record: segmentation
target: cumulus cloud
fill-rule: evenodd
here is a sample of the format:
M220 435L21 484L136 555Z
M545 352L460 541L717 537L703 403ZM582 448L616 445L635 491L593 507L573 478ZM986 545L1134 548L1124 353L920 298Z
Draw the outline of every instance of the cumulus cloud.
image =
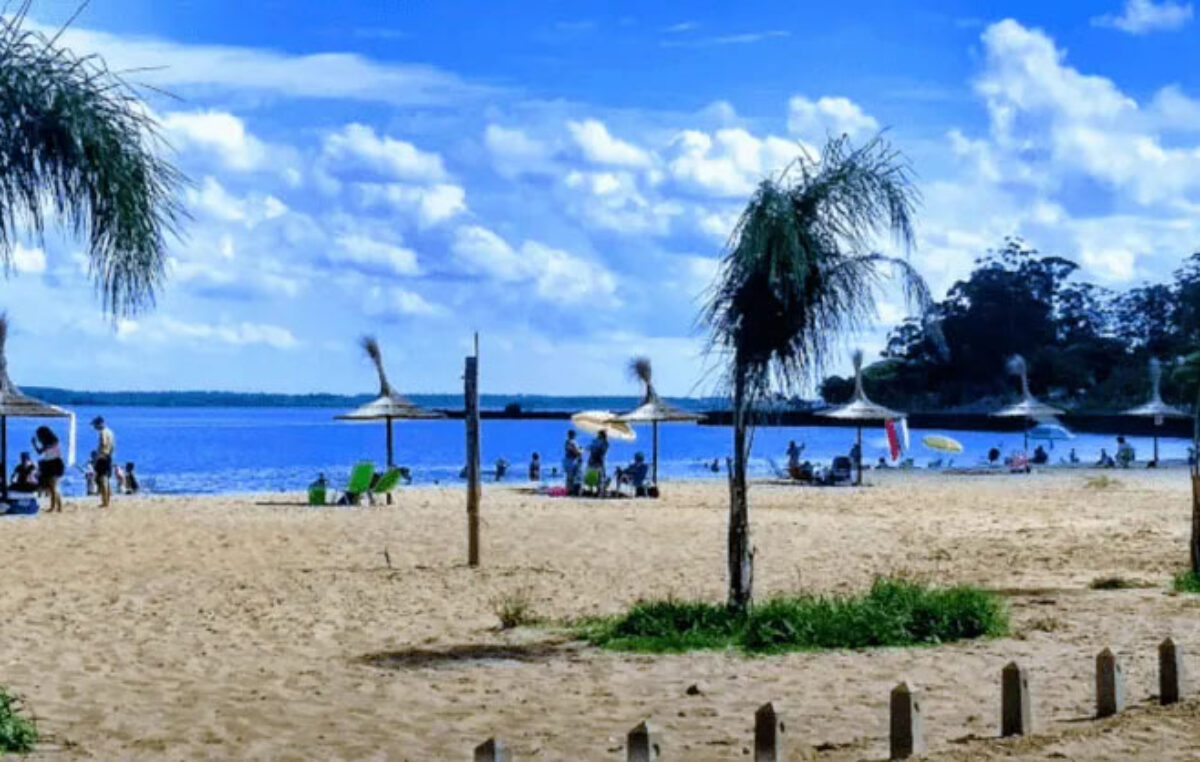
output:
M386 206L415 217L420 227L429 227L449 220L466 211L465 191L461 186L442 182L431 186L422 186L399 183L378 184L374 183L361 183L357 187L362 203L369 207Z
M337 237L336 246L330 253L331 259L370 271L376 271L399 276L418 276L421 272L416 252L404 247L377 240L363 234L348 234Z
M264 346L276 349L293 349L301 344L289 329L277 325L245 321L216 324L178 320L170 317L163 316L143 320L122 320L118 327L117 338L122 341L165 343L175 343L182 341L203 345L213 343L235 346Z
M214 158L225 168L237 171L249 171L262 168L267 163L268 151L264 143L249 133L242 119L228 112L212 110L202 110L189 112L172 112L161 116L160 121L164 135L172 146L183 152L192 151L206 154Z
M595 119L568 122L568 130L585 159L597 164L636 168L649 166L651 162L650 153L630 143L613 137L603 122Z
M508 177L517 177L524 174L547 172L551 169L549 161L552 154L551 148L542 142L531 137L524 131L518 128L509 128L489 123L484 132L484 143L495 169L502 175Z
M600 265L536 241L525 241L518 250L491 230L480 226L465 226L457 229L451 249L459 266L469 273L508 283L532 282L537 296L544 301L561 304L576 304L585 300L599 298L615 304L616 278L606 269Z
M396 286L372 286L366 292L365 311L367 315L386 320L396 320L408 317L432 316L443 313L442 308L428 301L420 294L410 290Z
M1112 28L1136 35L1141 35L1156 31L1167 31L1180 29L1193 19L1193 7L1191 3L1182 3L1169 0L1158 2L1151 0L1126 0L1121 14L1106 14L1092 18L1093 25Z
M273 195L252 194L243 198L230 193L221 183L211 176L206 176L197 186L188 188L186 192L187 203L194 213L207 217L228 222L239 222L251 228L265 221L277 219L288 212L288 206Z
M712 134L694 130L686 130L679 134L673 142L667 172L680 188L692 193L717 197L738 197L750 194L761 180L782 169L795 159L803 149L802 144L772 136L760 139L742 128L719 130Z
M568 192L568 210L590 227L630 234L664 234L668 232L672 218L681 213L681 205L671 200L648 199L639 187L638 175L625 171L611 171L591 172L572 170L564 177L563 186Z
M827 135L837 136L844 134L856 139L864 134L878 132L880 125L876 119L863 111L859 105L844 97L822 97L814 101L798 95L791 98L788 104L788 130L792 134L806 139L820 141Z
M28 248L17 242L11 252L11 258L8 264L12 270L19 274L39 275L45 273L47 266L47 258L43 248Z
M357 123L352 123L344 126L341 130L327 136L324 142L323 153L335 172L354 171L385 175L395 179L422 182L437 182L446 179L447 175L440 154L420 150L411 143L387 136L379 136L372 127Z

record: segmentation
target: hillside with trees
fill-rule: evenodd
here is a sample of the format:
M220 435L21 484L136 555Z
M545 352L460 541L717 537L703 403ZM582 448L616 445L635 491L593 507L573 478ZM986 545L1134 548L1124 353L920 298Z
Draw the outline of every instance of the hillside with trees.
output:
M936 302L925 320L910 319L892 329L881 358L864 372L865 385L873 400L911 410L983 411L1016 395L1015 383L1003 370L1007 357L1019 353L1028 359L1032 392L1055 404L1079 411L1111 411L1142 403L1147 393L1149 358L1158 357L1166 367L1162 386L1164 399L1187 407L1193 401L1172 369L1177 360L1200 347L1200 251L1185 259L1167 283L1147 284L1121 292L1075 279L1079 266L1067 258L1043 255L1019 239L1007 239L1002 247L978 259L969 277L954 284L943 301ZM825 401L836 404L849 398L854 380L832 375L820 385Z

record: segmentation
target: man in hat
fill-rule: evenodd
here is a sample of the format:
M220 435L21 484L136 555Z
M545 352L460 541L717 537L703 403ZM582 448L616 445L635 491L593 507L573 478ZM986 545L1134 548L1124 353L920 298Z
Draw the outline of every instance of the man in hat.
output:
M113 471L113 459L115 451L115 434L107 427L104 418L98 416L92 421L92 425L98 434L98 444L96 449L94 469L97 485L101 500L100 508L109 508L111 499L111 479Z

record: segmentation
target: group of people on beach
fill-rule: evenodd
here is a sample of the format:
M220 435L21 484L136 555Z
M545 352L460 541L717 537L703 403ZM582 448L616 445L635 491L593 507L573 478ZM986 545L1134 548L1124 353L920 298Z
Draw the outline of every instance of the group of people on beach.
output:
M578 496L586 493L601 497L608 496L614 487L618 490L624 485L629 485L638 497L650 496L654 488L649 482L649 467L643 453L636 452L632 463L617 468L611 478L608 474L607 461L609 442L607 431L601 430L585 448L580 446L574 429L568 429L564 443L563 470L567 495Z
M11 494L36 494L49 499L48 513L61 512L63 507L60 483L67 471L59 437L47 426L39 426L31 440L32 451L37 455L36 461L29 451L22 452L11 476L9 487ZM123 470L119 467L114 468L116 437L102 417L96 417L91 423L97 434L97 445L83 471L87 485L87 495L99 494L101 509L111 506L112 490L112 478L116 477L119 489L128 494L136 493L140 487L133 462L127 463Z

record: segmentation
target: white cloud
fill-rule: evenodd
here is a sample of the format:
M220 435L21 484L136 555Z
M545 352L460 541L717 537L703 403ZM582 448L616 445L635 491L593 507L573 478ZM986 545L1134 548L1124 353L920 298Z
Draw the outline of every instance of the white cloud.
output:
M802 144L772 136L760 139L743 129L721 129L712 134L688 129L678 135L672 145L673 155L668 164L668 173L682 189L698 194L719 197L742 197L752 193L757 184L770 175L781 170L795 159L803 149Z
M217 343L235 346L265 346L277 349L293 349L300 343L289 329L276 325L246 321L215 324L179 320L163 316L141 321L125 320L118 324L117 337L120 341L171 343L179 341L189 341L199 344Z
M429 227L449 220L466 211L465 190L458 185L443 183L430 186L419 186L400 183L377 184L373 183L364 183L357 186L362 202L368 206L385 205L416 217L420 227Z
M564 177L563 186L569 195L568 206L570 212L590 227L630 234L665 234L669 231L671 220L682 212L682 206L673 200L649 200L639 188L637 175L624 171L587 172L573 170Z
M304 55L290 55L276 51L244 47L184 44L162 39L116 35L72 26L61 33L60 44L80 54L101 53L112 71L138 71L137 81L172 91L188 87L268 92L290 97L370 101L402 106L427 105L459 105L499 91L467 82L456 75L427 65L377 62L356 54L335 52ZM52 36L59 32L58 27L31 25Z
M47 256L42 248L27 248L17 241L12 249L10 265L15 272L19 274L39 275L45 273L47 266Z
M367 292L364 310L370 316L388 319L395 319L406 317L439 315L443 312L442 308L428 301L418 293L396 286L372 286Z
M346 234L335 239L336 246L329 254L334 261L342 262L372 270L378 270L400 276L415 276L421 273L417 254L410 249L373 239L363 234Z
M1092 23L1097 26L1114 28L1135 35L1146 34L1150 32L1176 30L1187 24L1193 18L1193 7L1191 3L1182 3L1169 0L1158 2L1151 0L1127 0L1120 15L1107 14L1093 18Z
M661 46L666 47L697 48L730 45L738 45L751 44L769 40L790 37L790 32L783 30L766 30L754 32L732 34L685 40L671 39L662 41Z
M180 151L194 151L206 154L218 160L225 168L240 171L249 171L262 168L267 161L268 151L263 143L248 132L243 121L232 114L222 111L207 110L190 112L174 112L163 115L160 120L165 138Z
M244 198L240 198L230 193L213 176L206 176L198 186L187 188L186 195L188 204L193 211L208 217L227 222L240 222L250 229L265 221L277 219L289 211L287 206L276 197L269 195L265 196L254 194Z
M420 150L409 142L387 136L379 136L372 127L356 123L344 125L341 130L325 137L323 155L335 165L331 168L336 172L351 170L384 175L400 180L420 182L438 182L446 179L447 175L440 155Z
M549 162L552 152L549 146L531 137L521 129L504 127L496 124L489 124L485 129L484 142L496 170L505 177L516 177L525 174L546 172L550 170Z
M873 133L879 131L879 123L875 118L864 112L860 106L846 97L822 97L814 101L801 96L794 96L788 102L788 130L793 134L809 140L823 140L826 135L838 136L844 133L853 139L867 133Z
M573 304L592 299L600 299L609 304L616 303L616 278L600 264L590 262L561 249L556 249L536 241L525 241L517 251L495 232L479 226L465 226L457 230L451 248L458 264L471 274L485 276L501 282L532 282L537 296L548 303Z
M650 166L651 157L648 152L632 144L613 137L603 122L595 119L586 120L568 122L567 127L576 144L580 149L584 158L591 162L598 164L637 168Z

